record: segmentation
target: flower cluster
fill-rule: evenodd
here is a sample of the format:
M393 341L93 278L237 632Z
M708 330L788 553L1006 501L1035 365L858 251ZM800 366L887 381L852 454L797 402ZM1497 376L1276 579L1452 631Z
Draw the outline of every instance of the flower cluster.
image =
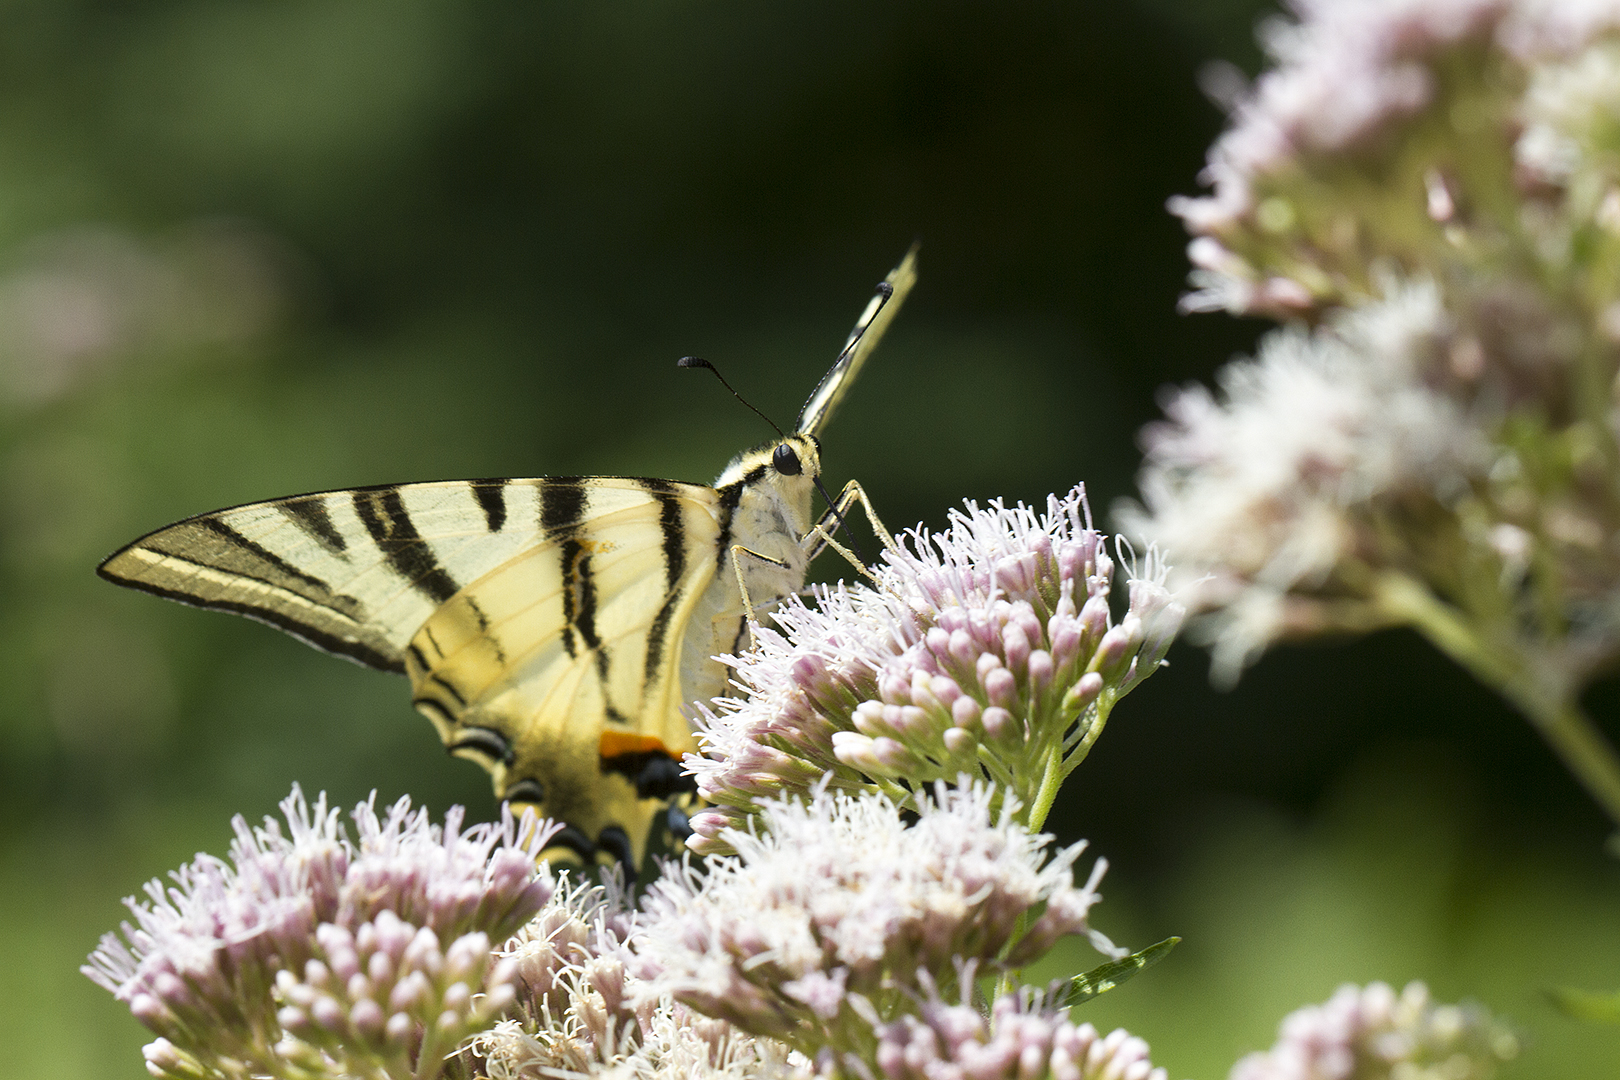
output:
M462 1051L476 1074L502 1080L543 1080L559 1076L604 1076L627 1080L663 1075L714 1080L761 1080L790 1074L787 1047L772 1040L751 1037L723 1020L703 1015L667 997L649 998L641 980L628 969L636 961L626 945L636 917L618 888L582 884L559 888L544 909L497 952L502 962L512 964L521 993L513 1014L474 1036Z
M932 993L918 1013L878 1027L877 1063L886 1080L1167 1080L1166 1070L1152 1067L1146 1042L1119 1028L1104 1037L1089 1023L1077 1025L1068 1019L1066 1010L1053 1010L1028 989L1000 996L991 1005L988 1017L971 1005L947 1005Z
M1229 684L1264 647L1278 637L1382 622L1377 612L1353 608L1366 589L1357 571L1361 566L1416 564L1406 533L1390 527L1377 508L1415 516L1429 544L1447 539L1433 524L1445 518L1443 507L1467 498L1498 458L1489 438L1464 405L1432 390L1424 378L1448 319L1433 284L1413 282L1377 304L1340 313L1315 332L1289 328L1266 338L1256 359L1232 364L1220 373L1223 401L1195 386L1166 402L1169 418L1144 432L1147 465L1140 480L1144 507L1121 508L1122 525L1174 551L1188 579L1179 591L1193 609L1217 612L1198 628L1213 641L1216 680Z
M1104 866L1100 859L1084 888L1074 886L1071 867L1085 845L1077 844L1048 861L1041 849L1046 840L1013 821L1010 802L994 816L985 784L948 788L941 782L933 798L920 797L916 822L908 826L899 807L884 795L816 790L808 802L791 799L767 801L758 832L730 829L724 836L737 855L711 859L707 874L668 874L652 886L634 942L637 974L644 978L643 1001L667 995L757 1035L777 1039L810 1053L829 1046L848 1053L870 1047L872 1017L887 1019L914 1006L922 978L931 986L970 962L1012 969L1035 959L1062 935L1084 933L1108 956L1119 952L1086 922Z
M310 808L297 790L284 804L288 834L273 820L255 831L239 820L230 863L202 856L132 906L138 924L106 938L85 969L161 1037L146 1050L154 1075L214 1080L270 1075L322 1080L345 1076L526 1080L567 1076L630 1080L800 1080L901 1070L966 1080L1149 1080L1145 1045L1119 1032L1104 1039L1016 987L1016 973L1067 935L1084 934L1108 959L1109 986L1139 968L1089 924L1105 863L1098 859L1082 885L1073 876L1085 843L1052 852L1038 827L1061 782L1090 748L1115 702L1158 666L1182 620L1156 551L1130 566L1129 606L1117 623L1108 609L1114 568L1078 488L1046 509L968 506L942 535L911 532L877 571L877 587L824 590L815 609L793 598L752 653L732 660L749 699L729 701L705 722L706 757L688 758L714 808L694 818L709 863L668 863L637 909L619 882L585 883L534 869L551 831L530 820L462 831L459 807L439 830L404 801L383 816L361 804L353 843L323 799ZM1003 981L990 1020L981 1016L980 970ZM948 1026L952 1041L942 1050L931 1041ZM941 989L964 1004L940 1006Z
M1378 265L1464 274L1484 268L1531 283L1535 270L1613 257L1615 207L1604 204L1620 169L1606 136L1614 111L1615 34L1620 30L1620 6L1609 0L1563 4L1524 0L1293 0L1300 21L1266 23L1263 41L1275 63L1237 103L1229 129L1212 148L1203 179L1215 188L1210 197L1173 199L1171 206L1196 236L1190 248L1198 290L1186 299L1186 308L1290 316L1328 306L1363 302L1374 297Z
M1269 1051L1248 1055L1234 1066L1230 1080L1317 1080L1324 1077L1364 1080L1486 1080L1496 1075L1496 1065L1518 1056L1518 1038L1478 1007L1433 1004L1423 983L1411 983L1397 995L1387 984L1373 983L1364 988L1345 984L1328 1002L1299 1009L1281 1022L1278 1043Z
M1184 612L1163 586L1164 569L1153 552L1130 584L1130 608L1116 626L1109 611L1114 565L1091 521L1081 486L1039 514L1023 506L967 506L943 533L910 532L884 558L874 587L842 586L817 592L815 608L793 596L773 615L780 630L760 629L753 650L731 661L746 698L723 699L698 722L702 753L686 759L701 794L716 807L693 817L694 850L726 851L720 835L754 810L760 797L806 793L828 773L837 789L885 790L897 798L967 773L993 781L1036 813L1036 827L1058 785L1084 756L1116 701L1158 667Z
M105 937L82 971L120 999L159 1039L147 1048L148 1069L158 1076L243 1076L295 1066L317 1076L334 1069L422 1077L438 1075L431 1065L507 1004L513 993L514 965L492 963L489 943L509 937L546 903L555 886L534 861L550 832L532 819L461 829L461 808L452 809L441 828L403 798L380 817L370 801L352 812L359 841L353 842L323 795L311 808L297 788L281 805L288 828L271 819L256 830L237 817L229 863L204 855L172 874L175 884L148 883L147 902L127 901L136 921Z
M1214 677L1228 683L1273 640L1409 624L1528 714L1615 820L1620 822L1620 764L1580 712L1579 694L1620 652L1620 414L1613 394L1620 368L1620 69L1620 0L1549 4L1540 0L1295 0L1298 21L1271 23L1265 40L1275 63L1238 101L1205 173L1214 194L1171 202L1192 232L1193 292L1185 306L1298 320L1264 340L1257 357L1222 371L1220 398L1194 386L1167 401L1169 420L1144 433L1143 504L1122 514L1127 529L1174 554L1199 633L1214 645Z

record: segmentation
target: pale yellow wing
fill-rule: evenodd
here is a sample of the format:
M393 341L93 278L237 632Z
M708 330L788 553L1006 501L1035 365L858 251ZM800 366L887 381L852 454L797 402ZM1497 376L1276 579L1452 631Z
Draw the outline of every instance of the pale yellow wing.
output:
M535 804L572 828L562 839L588 859L599 852L631 866L639 866L649 823L683 781L673 763L694 745L683 707L678 656L694 605L714 576L724 513L713 489L670 482L589 478L573 481L573 517L556 520L543 540L463 587L426 620L405 649L417 707L434 721L452 752L478 761L491 771L498 795Z
M428 615L464 585L539 542L558 521L572 519L574 483L571 477L415 483L307 494L228 508L188 519L142 537L105 559L97 572L111 581L192 605L236 613L274 625L315 646L375 668L404 673L404 648Z

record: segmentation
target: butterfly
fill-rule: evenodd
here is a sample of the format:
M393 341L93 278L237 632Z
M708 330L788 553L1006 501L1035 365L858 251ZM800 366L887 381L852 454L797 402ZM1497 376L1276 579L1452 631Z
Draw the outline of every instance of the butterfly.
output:
M451 754L476 761L490 772L497 797L564 823L548 855L588 864L620 864L633 881L659 814L679 834L685 815L671 799L693 788L678 760L695 747L686 706L726 692L726 670L714 657L746 648L755 611L801 589L810 560L828 545L860 565L831 532L859 504L882 542L894 546L859 484L852 480L834 500L821 485L821 433L915 281L915 247L879 286L833 365L808 399L794 431L734 457L711 486L658 479L589 476L409 483L298 495L214 511L158 529L105 558L97 572L112 582L199 607L231 612L270 624L322 650L410 679L414 706L431 720ZM819 488L829 508L812 521L812 496Z

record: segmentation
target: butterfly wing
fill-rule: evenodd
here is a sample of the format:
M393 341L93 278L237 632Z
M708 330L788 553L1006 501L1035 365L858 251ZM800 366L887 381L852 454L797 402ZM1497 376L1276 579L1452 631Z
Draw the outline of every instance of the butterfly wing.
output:
M696 597L713 577L719 513L715 491L699 485L626 478L541 478L399 485L302 495L216 511L158 530L111 555L98 570L108 580L190 604L241 614L276 626L324 650L412 678L419 708L431 718L452 751L489 766L499 794L534 803L575 827L593 848L608 829L619 827L636 859L657 800L645 797L648 767L668 785L679 773L655 765L690 748L675 655ZM608 833L610 854L619 855L617 834Z
M819 436L870 354L876 347L916 280L916 258L918 246L914 244L900 263L884 280L887 287L874 296L852 330L836 362L823 378L802 409L797 429L801 433Z
M404 673L404 647L427 616L460 588L536 542L543 533L542 480L483 480L386 486L300 495L230 508L190 518L140 538L104 560L97 572L111 581L196 606L236 613L271 624L317 647L374 668Z
M648 829L665 798L686 785L673 762L695 746L686 717L678 654L694 608L714 577L722 514L716 493L708 487L657 481L584 478L546 492L575 509L555 519L541 542L468 584L429 617L406 648L406 662L418 708L434 721L452 752L477 760L491 771L497 791L515 801L536 803L571 827L559 839L588 860L599 852L638 867Z

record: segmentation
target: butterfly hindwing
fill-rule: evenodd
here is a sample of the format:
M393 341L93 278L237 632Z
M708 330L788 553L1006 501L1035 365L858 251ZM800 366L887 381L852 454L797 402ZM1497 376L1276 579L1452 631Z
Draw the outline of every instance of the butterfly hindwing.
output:
M712 488L639 479L589 478L547 483L542 494L569 513L552 518L541 541L464 587L425 621L405 650L417 706L434 721L451 750L489 767L498 791L515 800L541 802L548 812L595 839L615 824L626 830L638 861L646 823L661 804L637 793L636 782L653 754L672 761L694 746L683 705L678 656L694 606L714 576L722 513Z

